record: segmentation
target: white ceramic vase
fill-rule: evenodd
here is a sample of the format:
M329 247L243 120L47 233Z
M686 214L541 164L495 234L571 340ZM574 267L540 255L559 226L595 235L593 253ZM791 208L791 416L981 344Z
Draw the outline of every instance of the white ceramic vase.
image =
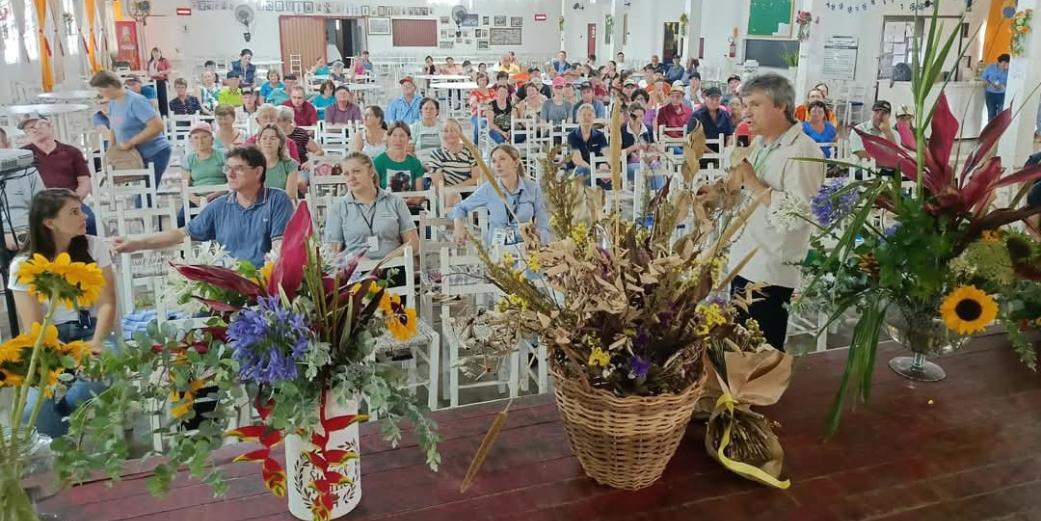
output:
M310 483L322 478L322 471L311 462L305 453L316 448L313 444L297 435L288 435L284 443L286 456L287 492L290 512L297 518L306 521L310 521L314 518L312 507L318 499L319 493ZM330 519L337 519L345 516L358 506L362 496L360 462L360 447L359 422L353 422L345 428L328 433L327 450L349 451L359 456L347 460L345 464L335 470L348 478L349 482L331 487L334 498ZM358 399L353 399L345 404L338 404L332 395L327 395L325 407L325 418L333 418L358 414ZM317 426L315 432L321 434L326 434L321 426Z

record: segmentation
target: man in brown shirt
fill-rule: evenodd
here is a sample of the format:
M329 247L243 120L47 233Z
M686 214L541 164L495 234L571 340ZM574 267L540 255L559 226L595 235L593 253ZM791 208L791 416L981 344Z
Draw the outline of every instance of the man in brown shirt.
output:
M46 188L65 188L73 191L82 199L91 193L90 171L83 153L76 147L56 141L51 123L43 116L33 115L20 122L18 128L24 131L31 143L23 147L33 153L36 166ZM88 235L96 235L95 218L90 208L84 205L82 210L87 216Z

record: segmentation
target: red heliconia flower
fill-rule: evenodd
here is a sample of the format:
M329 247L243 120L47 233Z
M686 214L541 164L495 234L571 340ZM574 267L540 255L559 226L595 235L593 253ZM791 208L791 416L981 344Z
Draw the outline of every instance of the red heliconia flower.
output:
M278 295L280 286L290 300L294 298L304 278L304 269L308 259L307 243L313 232L311 215L306 202L302 202L298 207L290 219L283 234L282 245L278 259L274 265L271 277L268 282L267 293L271 295Z

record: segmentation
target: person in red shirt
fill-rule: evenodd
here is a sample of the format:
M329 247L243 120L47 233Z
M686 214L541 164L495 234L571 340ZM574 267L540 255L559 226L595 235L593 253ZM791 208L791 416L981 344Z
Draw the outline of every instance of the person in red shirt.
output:
M303 86L293 86L290 91L290 99L282 105L293 108L295 119L296 126L313 126L317 124L318 118L317 110L306 98L305 92Z
M683 137L686 126L692 114L692 109L684 103L684 86L682 81L676 81L673 85L669 93L669 103L661 107L658 111L656 124L660 127L663 126L674 130L669 130L665 132L666 137L679 138Z
M18 128L26 133L30 143L22 148L33 152L35 166L46 188L65 188L73 191L82 199L91 193L91 174L83 153L76 147L56 141L51 123L43 116L31 115L19 123ZM95 216L88 206L83 205L83 212L87 218L88 234L96 235Z

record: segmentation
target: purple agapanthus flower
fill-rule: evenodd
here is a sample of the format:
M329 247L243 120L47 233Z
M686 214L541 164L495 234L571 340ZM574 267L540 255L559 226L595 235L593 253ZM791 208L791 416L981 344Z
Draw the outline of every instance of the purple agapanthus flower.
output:
M640 356L634 356L630 358L629 364L631 377L636 378L646 378L651 366L650 360Z
M884 229L884 236L887 238L892 238L900 227L900 223L896 223Z
M827 227L849 215L853 210L859 195L851 189L840 194L838 193L846 186L839 180L823 185L811 202L811 210L820 225Z
M233 349L233 358L240 364L239 375L240 380L256 383L270 383L297 378L297 362L307 352L309 331L304 317L282 306L278 297L259 297L257 306L244 309L229 324L227 334Z

